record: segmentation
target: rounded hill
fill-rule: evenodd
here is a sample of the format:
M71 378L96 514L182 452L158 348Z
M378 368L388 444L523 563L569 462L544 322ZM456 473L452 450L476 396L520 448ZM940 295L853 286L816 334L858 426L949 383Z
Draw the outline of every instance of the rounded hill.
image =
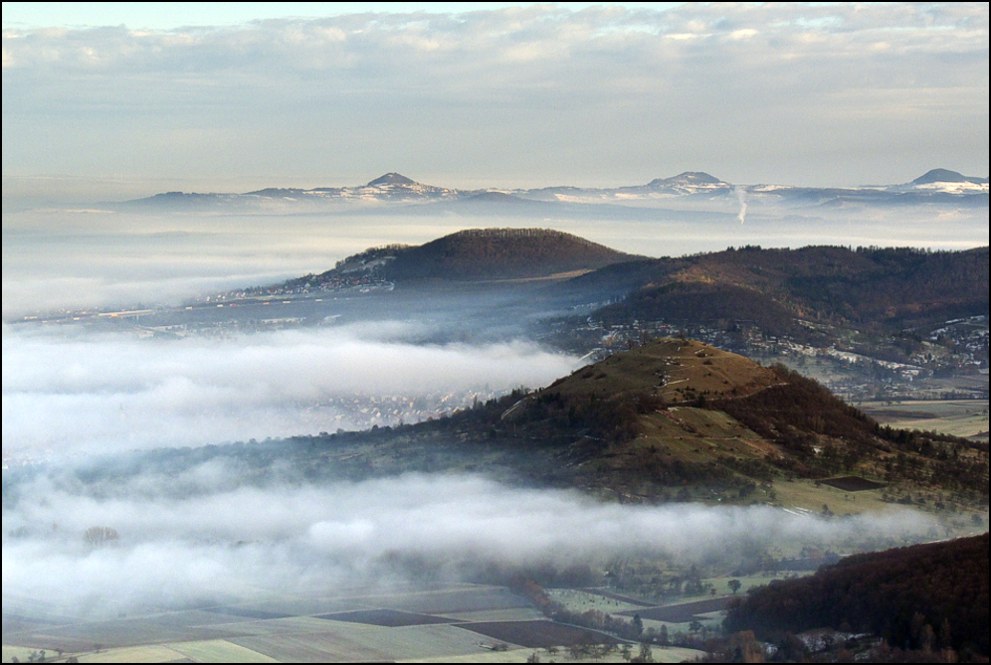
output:
M366 185L369 187L375 187L392 185L410 186L420 184L415 181L401 174L394 172L389 172L371 181Z
M541 392L582 399L595 398L610 400L623 400L631 402L646 395L659 398L665 403L674 404L695 400L699 394L710 398L731 397L740 398L782 383L775 372L743 357L694 340L666 338L654 340L628 352L615 354L596 364L587 366L556 382Z
M965 182L978 183L987 180L978 178L966 176L958 172L947 169L939 168L931 170L919 177L913 180L910 184L919 185L930 184L940 182Z
M819 507L835 487L893 495L921 490L951 493L964 504L986 501L987 448L951 439L885 429L817 383L779 365L764 367L744 357L690 339L656 339L581 368L541 390L525 395L502 410L492 436L506 431L533 451L548 451L552 462L540 472L534 462L531 470L546 482L608 492L630 501L700 498Z
M408 247L396 252L393 260L383 267L383 276L392 280L437 279L462 281L537 278L546 277L559 274L593 270L608 265L637 258L571 234L547 229L521 229L501 228L464 230L416 247Z

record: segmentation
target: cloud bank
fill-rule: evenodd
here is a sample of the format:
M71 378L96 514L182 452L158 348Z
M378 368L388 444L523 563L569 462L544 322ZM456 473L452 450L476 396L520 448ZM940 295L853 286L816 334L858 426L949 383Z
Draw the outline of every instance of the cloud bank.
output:
M372 425L410 422L471 404L474 394L484 399L522 385L538 387L572 371L576 359L525 342L482 344L416 345L403 340L418 330L407 325L385 323L372 327L317 329L234 336L223 339L140 340L128 334L63 337L66 331L20 333L5 327L3 335L3 456L159 447L188 446L343 429L364 429Z
M85 307L178 304L189 298L213 292L275 283L311 272L321 272L332 267L337 260L376 245L392 242L426 242L448 231L449 227L414 222L399 226L392 218L330 223L324 217L267 215L249 216L177 214L160 216L119 214L107 211L72 212L45 209L3 213L3 318L49 311L59 307L78 309Z
M4 502L3 587L5 609L28 597L49 599L70 615L84 609L93 615L135 607L256 598L263 589L311 595L332 595L338 587L417 581L398 561L428 562L436 574L454 579L493 564L507 569L533 567L604 566L611 558L634 556L673 557L682 562L712 558L731 563L745 552L791 542L843 548L872 539L881 544L922 537L935 526L930 517L908 510L831 520L793 515L768 507L734 508L681 504L659 507L638 507L599 503L571 491L514 489L477 476L410 476L324 486L241 488L214 491L215 476L226 472L220 467L199 470L200 486L181 499L137 476L111 488L69 489L49 486L44 478L19 491L20 500ZM108 547L87 546L82 533L94 525L113 527L120 538Z
M709 170L730 181L836 185L905 181L937 165L983 175L988 161L988 9L985 3L827 4L687 4L666 10L607 6L574 11L547 5L462 13L354 14L318 19L265 20L232 27L135 30L122 26L84 29L7 29L3 35L4 174L42 173L196 179L203 185L219 174L250 179L262 174L295 179L298 186L338 185L393 169L463 187L475 173L488 184L624 184L687 170Z

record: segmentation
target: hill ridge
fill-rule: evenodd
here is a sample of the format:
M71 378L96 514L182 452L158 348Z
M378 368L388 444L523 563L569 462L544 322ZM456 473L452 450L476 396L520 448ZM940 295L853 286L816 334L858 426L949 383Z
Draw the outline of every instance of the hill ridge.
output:
M971 447L973 459L947 457L947 443L931 442L920 457L919 440L881 427L861 412L838 399L819 384L781 366L764 367L748 359L698 341L681 338L660 338L580 369L510 405L498 414L501 422L526 440L560 446L556 457L562 466L545 472L545 479L566 478L591 492L607 491L629 500L650 500L709 496L775 502L773 487L781 483L818 481L838 474L871 479L867 487L900 487L905 480L891 465L907 456L916 457L921 469L931 467L924 482L970 494L986 492L987 447Z
M983 178L966 176L958 172L943 168L937 168L927 171L926 173L911 181L911 185L919 185L930 184L938 182L965 183L972 183L974 184L987 183L987 178Z
M422 184L397 172L388 172L368 182L366 187L374 187L386 185L402 185L409 186Z
M632 320L755 321L766 333L808 336L812 330L798 321L810 320L816 323L880 327L923 319L951 318L987 312L988 247L955 252L933 252L922 250L819 246L794 249L767 249L748 247L673 259L659 259L635 265L620 266L582 278L586 282L610 280L621 283L630 291L623 302L602 309L595 315L608 323L625 323Z
M363 274L367 279L393 283L427 280L455 281L479 281L538 278L593 270L607 265L642 258L620 252L573 234L549 229L531 228L479 228L461 230L419 245L389 245L371 248L342 260L332 269L318 275L299 278L286 283L288 289L304 280L312 288L323 288L337 283L342 276Z
M519 204L519 200L543 203L598 205L624 205L632 200L655 203L671 199L725 200L732 204L743 191L755 201L777 202L803 206L811 204L829 206L853 204L864 205L907 205L923 203L960 203L977 206L987 206L987 178L966 176L948 169L936 168L908 183L849 188L759 184L743 185L726 182L704 171L685 171L669 177L656 177L643 184L633 184L608 187L585 187L566 185L505 190L499 187L468 189L427 185L394 171L382 174L362 185L317 186L313 188L272 186L241 193L166 192L128 201L105 203L132 209L143 206L155 206L179 210L200 208L239 207L250 209L272 205L303 206L377 202L397 204L449 203L453 201L470 201L475 204ZM510 196L485 196L493 192L501 192Z

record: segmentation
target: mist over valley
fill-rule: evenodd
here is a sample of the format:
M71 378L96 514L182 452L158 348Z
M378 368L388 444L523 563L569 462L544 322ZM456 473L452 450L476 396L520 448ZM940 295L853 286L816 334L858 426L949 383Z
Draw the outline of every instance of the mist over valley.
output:
M3 3L2 625L4 662L766 662L986 662L988 561L988 10L980 3L837 4L383 5L106 5L76 10L67 3Z

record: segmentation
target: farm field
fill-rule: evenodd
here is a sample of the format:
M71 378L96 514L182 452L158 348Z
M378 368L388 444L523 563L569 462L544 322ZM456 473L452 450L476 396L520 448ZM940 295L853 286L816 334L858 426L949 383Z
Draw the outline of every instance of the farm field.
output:
M673 605L655 607L624 611L619 614L630 616L638 613L641 618L670 623L687 623L693 621L700 615L725 610L732 599L731 597L717 597L708 599Z
M461 622L486 621L513 621L534 620L543 618L543 616L537 609L526 607L528 608L513 608L499 609L465 612L449 612L444 615Z
M765 573L759 574L730 577L726 577L706 578L704 581L713 585L718 595L728 595L745 596L748 590L755 587L769 584L773 580L779 580L794 574L792 573ZM741 583L738 590L734 595L732 588L728 585L731 578L736 580Z
M445 657L444 661L450 663L526 663L536 650L525 648L512 648L504 651L486 650L478 653ZM435 663L437 658L409 658L396 661L403 663ZM544 653L540 652L541 657L544 658ZM567 662L563 659L558 662Z
M571 663L624 663L628 662L617 648L606 654L585 655L581 654L574 658L567 649L510 649L506 651L488 651L475 655L445 658L445 662L458 663L525 663L535 652L542 662ZM679 647L652 647L653 659L655 663L668 663L691 662L705 655L704 651ZM434 662L429 659L404 659L397 662L411 663L422 662Z
M60 617L59 624L22 615L4 617L4 662L16 657L25 662L33 651L44 649L48 660L62 661L74 656L81 662L304 662L364 660L479 662L525 661L537 649L558 648L562 654L569 646L580 643L617 644L617 640L609 635L549 621L523 599L503 587L465 584L427 589L407 589L394 592L321 598L270 597L256 603L229 602L223 605L110 620L82 622ZM604 603L615 603L611 610L631 606L590 592L574 591Z
M326 625L318 631L292 631L232 638L234 643L283 661L296 662L367 660L410 658L445 659L449 656L480 653L485 650L480 644L479 636L459 627L445 624L427 624L416 626L389 627L357 624L324 620ZM483 640L491 646L492 640Z
M557 623L547 620L529 621L478 622L462 625L464 628L506 643L517 644L528 647L568 646L582 643L609 644L618 642L615 638L604 633Z
M885 499L885 494L898 494L900 488L884 486L874 489L859 489L867 486L859 481L849 491L832 486L824 479L817 482L812 480L790 480L778 479L773 482L776 504L787 510L814 513L819 513L825 505L836 516L858 515L865 513L885 513L894 509L892 502ZM940 515L944 537L960 537L982 532L981 524L986 528L988 514L986 506L982 507L971 503L960 504L957 512L943 511ZM937 492L929 495L930 504L940 497ZM972 522L972 517L978 522Z
M616 594L580 589L560 588L547 590L548 595L554 600L564 605L573 611L580 611L595 610L608 613L618 613L628 610L635 610L649 605L645 603L636 603L625 600Z
M156 645L149 645L105 650L78 655L79 662L108 663L155 663L186 660L197 662L260 663L269 662L278 662L271 658L223 640L208 640Z
M687 633L691 622L698 621L709 628L716 628L724 617L723 611L743 590L766 584L773 579L780 579L783 574L766 574L754 576L706 578L705 582L712 585L720 595L716 598L709 595L679 596L674 600L658 605L603 589L547 589L551 598L565 606L570 611L578 613L594 610L630 620L635 616L639 616L645 628L659 630L663 627L672 635ZM736 579L741 585L736 595L728 585L729 579Z
M345 601L352 603L351 609L358 607L365 609L387 608L414 613L449 615L453 613L529 607L529 603L523 598L512 593L504 587L464 584L439 589L423 590L411 590L399 593L353 596L346 599L338 599L338 606ZM344 611L348 608L342 608L336 611Z
M317 618L338 621L366 624L387 627L412 626L433 624L454 623L455 620L443 617L385 609L378 610L360 610L319 615Z
M890 508L890 504L881 498L882 489L859 491L855 493L846 491L821 483L817 486L812 480L787 480L779 479L772 482L777 503L786 508L797 508L818 512L826 504L835 515L850 515L873 511L882 512Z
M924 401L899 401L891 403L882 401L860 403L859 408L879 422L895 428L914 429L925 431L932 431L964 437L976 437L982 435L984 440L988 439L989 423L989 400L928 400Z
M847 492L859 492L884 488L884 484L872 481L856 476L843 476L832 478L824 479L820 482Z

